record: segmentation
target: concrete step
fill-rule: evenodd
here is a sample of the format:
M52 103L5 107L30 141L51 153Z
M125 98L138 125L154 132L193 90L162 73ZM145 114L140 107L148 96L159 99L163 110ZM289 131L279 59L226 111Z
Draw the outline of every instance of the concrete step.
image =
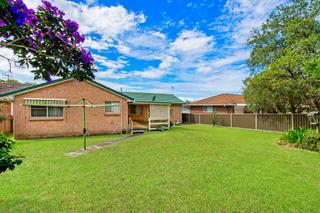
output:
M135 130L134 131L133 129L132 134L142 134L146 131L145 130L137 129Z

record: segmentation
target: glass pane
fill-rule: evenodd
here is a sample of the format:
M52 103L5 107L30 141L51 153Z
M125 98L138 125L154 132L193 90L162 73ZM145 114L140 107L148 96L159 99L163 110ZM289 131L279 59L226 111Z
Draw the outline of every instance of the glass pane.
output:
M47 117L47 107L43 106L31 106L31 117Z
M112 111L111 106L111 102L105 102L106 106L105 107L105 112L112 112L111 109Z
M135 114L135 105L129 105L129 110L130 114Z
M48 107L48 117L63 117L63 107Z
M118 102L105 102L106 106L105 107L105 112L119 113L120 111L120 103Z
M142 114L142 108L143 110L142 105L129 105L130 114L137 115Z
M141 113L142 115L142 105L136 105L136 114L140 115Z

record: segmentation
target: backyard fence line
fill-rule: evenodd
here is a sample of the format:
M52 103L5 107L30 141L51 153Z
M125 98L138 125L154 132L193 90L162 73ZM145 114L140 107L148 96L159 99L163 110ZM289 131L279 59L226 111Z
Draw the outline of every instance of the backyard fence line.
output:
M9 133L13 131L13 121L11 116L7 116L9 117L6 117L2 120L0 120L0 132L2 132Z
M306 114L277 114L273 113L263 114L256 114L247 113L243 114L183 114L182 118L183 124L200 124L217 125L221 126L242 128L249 129L261 130L276 131L285 131L298 128L315 128L310 123ZM320 117L317 118L320 119Z

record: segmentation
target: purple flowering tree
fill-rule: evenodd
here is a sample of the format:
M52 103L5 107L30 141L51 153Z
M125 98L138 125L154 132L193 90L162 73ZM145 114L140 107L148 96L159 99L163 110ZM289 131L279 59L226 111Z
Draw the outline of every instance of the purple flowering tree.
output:
M51 76L64 77L73 77L79 80L84 80L93 79L95 70L94 65L94 60L90 52L81 47L86 37L78 31L79 25L74 21L64 18L65 14L60 10L47 1L43 0L42 5L38 7L36 11L32 9L27 8L22 0L0 0L0 47L10 48L17 57L17 62L4 55L0 55L1 58L8 60L11 70L11 63L21 66L32 66L35 79L41 78L51 82Z
M36 11L32 9L28 9L22 0L0 0L0 47L11 49L17 57L17 61L0 54L0 57L8 61L11 71L11 63L21 66L32 66L35 79L41 78L50 82L52 76L63 77L72 77L80 81L84 80L93 79L95 70L93 57L90 52L81 47L85 39L84 35L80 34L78 30L79 26L75 21L64 18L65 14L49 2L44 0L42 5L38 7ZM19 158L11 154L12 146L15 142L0 132L0 173L13 169L22 162Z

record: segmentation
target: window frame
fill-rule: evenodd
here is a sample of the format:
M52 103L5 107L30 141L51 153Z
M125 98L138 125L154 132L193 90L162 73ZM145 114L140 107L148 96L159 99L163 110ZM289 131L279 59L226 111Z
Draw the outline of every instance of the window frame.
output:
M137 104L133 105L129 105L129 109L128 112L129 110L129 115L143 115L143 105L138 105ZM131 111L131 107L133 107L134 106L136 109L136 107L140 107L141 108L141 112L139 113L132 113Z
M105 101L105 105L106 105L104 108L104 113L107 114L120 114L121 112L121 102L119 101ZM111 107L111 111L112 109L112 106L106 106L109 104L114 105L112 104L117 103L118 105L118 110L117 112L109 111L107 111L107 107Z
M202 109L203 113L204 112L210 113L213 112L213 106L203 106ZM207 110L210 108L212 110Z
M29 107L30 112L29 116L31 121L32 120L57 120L57 119L59 120L64 119L65 115L65 111L64 107L60 106L45 106L37 105L33 105ZM61 108L62 110L62 115L60 116L49 116L49 109L50 107ZM46 109L46 116L33 116L32 113L33 108L39 108L37 109L44 108Z

